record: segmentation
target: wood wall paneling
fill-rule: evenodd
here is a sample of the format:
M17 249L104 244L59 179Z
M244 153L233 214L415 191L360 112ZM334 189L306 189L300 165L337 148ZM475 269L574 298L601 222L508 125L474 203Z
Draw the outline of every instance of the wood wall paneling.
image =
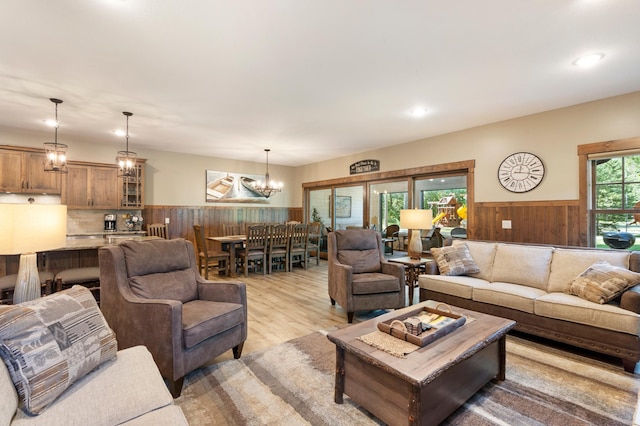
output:
M578 246L580 245L579 220L579 200L564 200L563 201L533 202L511 202L507 203L495 202L476 202L474 206L474 222L472 226L473 239L484 240ZM512 229L502 229L502 220L511 220Z

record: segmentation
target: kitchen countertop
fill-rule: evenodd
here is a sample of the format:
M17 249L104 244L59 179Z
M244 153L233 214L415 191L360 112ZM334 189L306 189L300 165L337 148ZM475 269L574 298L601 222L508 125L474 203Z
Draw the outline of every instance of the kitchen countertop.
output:
M142 235L146 235L146 231L95 231L93 232L86 232L70 234L66 234L68 238L89 238L93 237L104 238L107 236L119 236Z
M49 251L79 250L92 249L98 249L101 247L109 245L116 245L122 241L131 240L146 241L155 239L159 239L159 237L153 236L145 236L146 233L138 234L130 232L126 234L115 234L106 238L98 238L94 237L90 238L67 238L65 247Z

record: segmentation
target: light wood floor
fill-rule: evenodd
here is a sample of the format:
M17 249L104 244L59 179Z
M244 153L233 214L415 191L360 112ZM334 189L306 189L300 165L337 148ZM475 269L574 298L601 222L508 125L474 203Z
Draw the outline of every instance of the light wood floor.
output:
M335 326L347 324L347 315L343 308L338 305L332 306L328 294L327 280L328 270L326 261L321 259L319 267L312 260L308 270L295 266L292 272L275 271L269 275L250 272L246 279L242 274L231 280L244 282L247 287L248 309L248 337L243 348L243 354L265 349L295 338L320 330L325 330ZM354 323L369 319L373 312L361 312L355 314ZM229 351L215 360L231 359L233 354ZM229 279L215 276L216 281ZM416 288L415 301L419 300Z

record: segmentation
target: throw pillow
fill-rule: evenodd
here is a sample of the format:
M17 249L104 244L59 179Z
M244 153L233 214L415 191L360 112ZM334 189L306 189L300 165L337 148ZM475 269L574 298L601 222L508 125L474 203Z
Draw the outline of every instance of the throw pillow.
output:
M9 371L12 380L18 392L22 408L31 415L39 414L72 384L106 361L116 356L117 344L115 336L102 315L91 292L84 286L75 286L70 289L25 303L0 307L0 354Z
M613 300L629 288L640 283L640 274L629 270L625 268L613 266L608 262L600 260L593 264L572 281L569 284L565 292L596 303L603 304Z
M479 268L471 256L467 244L456 244L458 245L439 248L432 248L430 251L434 257L441 275L446 275L450 276L471 274L480 272Z

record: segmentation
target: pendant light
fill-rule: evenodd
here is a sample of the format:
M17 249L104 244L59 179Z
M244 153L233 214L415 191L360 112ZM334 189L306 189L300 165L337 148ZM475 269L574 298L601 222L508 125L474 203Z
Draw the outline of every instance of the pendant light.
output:
M55 104L55 120L52 124L54 127L54 142L48 142L44 143L46 158L44 166L44 171L49 172L68 173L67 164L67 157L66 153L68 146L65 144L58 143L57 136L58 138L58 129L59 125L58 118L58 105L62 103L62 100L54 98L50 98L50 101Z
M125 177L136 176L136 171L135 169L137 153L129 151L129 117L134 114L130 112L122 112L126 117L126 131L125 135L126 141L126 151L119 151L117 156L116 161L119 167L118 174L119 177Z
M273 194L281 191L283 187L282 182L271 182L268 169L268 155L271 149L265 149L266 155L266 172L264 181L258 181L253 183L254 190L266 198L268 198Z

